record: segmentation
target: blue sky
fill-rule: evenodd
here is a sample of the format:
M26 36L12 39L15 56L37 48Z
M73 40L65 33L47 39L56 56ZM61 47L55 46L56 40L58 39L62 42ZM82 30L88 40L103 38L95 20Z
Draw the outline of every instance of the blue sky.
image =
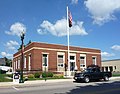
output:
M116 59L120 59L120 25L120 0L0 0L0 53L0 57L5 57L12 58L13 54L16 52L19 47L21 43L20 36L20 34L24 29L25 33L25 44L27 44L30 40L36 42L41 42L57 44L67 45L67 41L66 20L66 6L68 5L71 12L73 21L73 25L70 29L70 45L73 46L92 48L96 48L101 50L102 58L102 60Z

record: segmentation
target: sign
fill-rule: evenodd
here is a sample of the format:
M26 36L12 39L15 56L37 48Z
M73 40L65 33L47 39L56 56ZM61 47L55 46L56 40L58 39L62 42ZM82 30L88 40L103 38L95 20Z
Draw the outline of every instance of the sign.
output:
M13 83L15 84L19 84L19 81L20 77L19 72L18 74L17 72L13 74Z

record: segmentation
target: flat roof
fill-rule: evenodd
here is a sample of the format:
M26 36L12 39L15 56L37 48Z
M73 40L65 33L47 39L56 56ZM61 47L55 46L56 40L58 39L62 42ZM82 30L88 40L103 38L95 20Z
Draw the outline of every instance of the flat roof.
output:
M104 60L101 62L113 61L120 61L120 59L114 59L110 60Z

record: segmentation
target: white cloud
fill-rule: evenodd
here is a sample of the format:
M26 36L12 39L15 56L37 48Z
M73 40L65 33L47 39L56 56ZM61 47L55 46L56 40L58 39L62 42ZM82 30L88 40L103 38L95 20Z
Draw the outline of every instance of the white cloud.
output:
M19 45L18 42L10 40L10 41L6 43L6 47L11 50L15 50L15 46L18 46Z
M1 52L2 57L6 57L11 58L13 57L13 55L5 52Z
M48 21L43 21L41 25L40 23L40 26L38 30L40 31L37 33L41 32L39 33L43 32L42 33L50 32L52 35L57 36L66 36L67 34L66 21L67 23L66 19L63 18L63 19L56 21L55 24L53 24ZM87 35L88 34L85 30L83 26L83 22L78 22L80 21L76 22L73 21L73 26L71 27L69 33L70 31L70 35Z
M11 35L15 35L20 36L23 31L26 32L26 28L25 25L19 22L15 22L17 23L12 24L10 28L10 31L6 31L7 34Z
M84 2L88 10L91 14L94 21L92 22L100 25L101 25L111 20L114 20L116 18L114 14L114 12L118 11L119 10L120 12L120 0L88 0L84 1Z
M110 57L115 56L115 54L106 52L101 52L102 57Z
M114 45L110 48L117 51L120 51L120 45Z
M78 0L71 0L71 3L74 4L78 4Z
M43 35L47 33L47 32L40 30L42 29L37 29L38 34Z

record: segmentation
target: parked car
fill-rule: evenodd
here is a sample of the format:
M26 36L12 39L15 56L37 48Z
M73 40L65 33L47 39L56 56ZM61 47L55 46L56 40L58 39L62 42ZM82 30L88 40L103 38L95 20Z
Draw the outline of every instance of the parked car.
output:
M79 81L83 81L87 83L92 80L97 80L104 79L104 81L108 81L109 79L112 75L112 73L110 72L102 72L101 73L100 68L96 67L91 67L86 69L80 73L78 73L76 72L74 76L74 80L78 82Z

